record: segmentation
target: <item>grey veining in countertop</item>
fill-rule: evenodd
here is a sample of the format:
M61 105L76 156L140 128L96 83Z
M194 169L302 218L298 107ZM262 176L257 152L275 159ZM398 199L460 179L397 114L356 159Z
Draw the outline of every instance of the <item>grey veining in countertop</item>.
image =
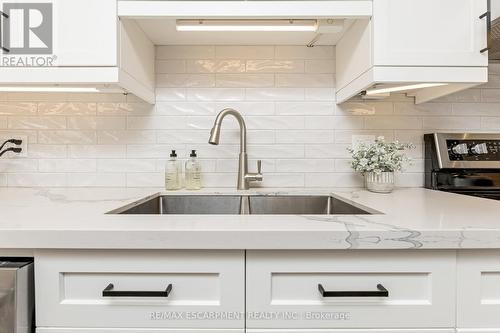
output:
M371 193L360 189L317 189L311 190L263 189L251 190L255 193L332 194L383 213L372 215L333 215L329 216L261 215L113 215L104 213L159 191L158 189L47 189L0 189L0 248L9 249L57 248L162 249L419 249L500 248L500 201L496 201L427 190L418 188L399 189L388 195ZM230 189L204 189L201 193L237 193Z

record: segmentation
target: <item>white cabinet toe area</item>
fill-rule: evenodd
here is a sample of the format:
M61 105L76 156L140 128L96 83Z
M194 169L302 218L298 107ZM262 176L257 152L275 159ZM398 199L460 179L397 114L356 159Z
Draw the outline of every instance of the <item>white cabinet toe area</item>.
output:
M500 332L500 250L413 250L343 251L309 250L213 250L209 251L191 250L81 250L75 251L44 250L35 252L37 333L244 333L475 333Z

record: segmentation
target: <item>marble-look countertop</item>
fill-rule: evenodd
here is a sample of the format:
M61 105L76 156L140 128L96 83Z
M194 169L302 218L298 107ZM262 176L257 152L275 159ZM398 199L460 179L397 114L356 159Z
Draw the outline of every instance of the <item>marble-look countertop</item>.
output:
M329 216L263 215L116 215L104 213L160 191L156 189L53 189L5 188L0 190L0 249L40 249L44 248L61 249L451 249L500 248L500 201L496 201L434 191L419 188L397 189L391 194L376 194L358 189L332 189L296 190L270 189L250 190L258 193L331 194L381 213L373 215L333 215ZM215 190L205 189L197 194L217 193L234 194L235 190Z

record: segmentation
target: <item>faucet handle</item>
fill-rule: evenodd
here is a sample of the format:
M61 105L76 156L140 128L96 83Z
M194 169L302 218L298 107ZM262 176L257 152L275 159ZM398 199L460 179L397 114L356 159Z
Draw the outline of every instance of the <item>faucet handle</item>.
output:
M257 173L260 174L262 173L262 160L258 160L257 163Z

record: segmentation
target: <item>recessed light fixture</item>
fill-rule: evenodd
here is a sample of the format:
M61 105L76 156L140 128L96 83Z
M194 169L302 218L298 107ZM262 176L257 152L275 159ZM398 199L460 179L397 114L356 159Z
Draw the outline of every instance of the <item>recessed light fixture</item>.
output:
M366 90L363 95L368 95L368 96L372 95L385 94L393 92L407 91L419 89L435 87L447 85L446 83L419 83L421 84L416 84L396 86L376 88Z
M215 20L211 19L193 20L186 20L182 19L176 21L176 27L177 31L244 31L252 32L265 31L306 31L315 32L318 28L317 20L306 20L302 19L296 20L291 19L269 20Z

